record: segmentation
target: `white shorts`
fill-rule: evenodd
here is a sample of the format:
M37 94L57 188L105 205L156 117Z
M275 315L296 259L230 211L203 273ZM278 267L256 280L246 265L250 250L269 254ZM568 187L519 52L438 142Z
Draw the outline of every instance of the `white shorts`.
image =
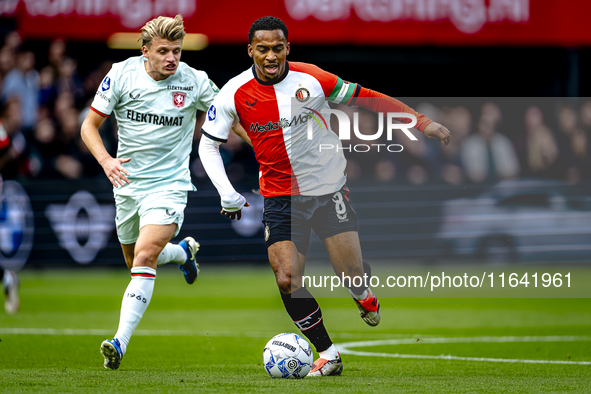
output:
M136 196L129 196L115 195L117 235L121 244L132 244L136 242L139 236L139 232L142 227L146 225L168 225L173 223L177 223L177 229L173 237L179 234L184 218L184 211L187 201L187 191L159 191L153 193Z

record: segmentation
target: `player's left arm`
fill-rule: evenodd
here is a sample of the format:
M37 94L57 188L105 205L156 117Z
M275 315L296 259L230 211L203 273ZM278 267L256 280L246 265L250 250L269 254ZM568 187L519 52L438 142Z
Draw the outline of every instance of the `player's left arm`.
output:
M203 111L197 110L195 115L196 121L194 132L201 130L202 127L205 121L205 119L206 113ZM196 135L196 133L193 134Z
M427 138L439 141L446 146L451 142L451 134L449 130L441 124L434 122L424 115L417 112L412 108L394 98L372 90L364 88L357 84L353 92L352 96L347 105L354 105L362 107L376 113L401 112L411 114L415 116L417 120L416 128L424 134ZM357 99L362 97L362 101ZM403 118L407 121L408 118Z
M198 98L195 104L197 110L199 111L206 112L213 102L213 101L220 91L216 84L212 81L204 71L194 70L196 69L190 69L193 71L197 87L198 93Z
M424 115L417 112L413 109L400 101L394 98L378 92L362 87L358 84L345 81L335 75L315 67L309 69L320 82L328 101L339 104L362 107L376 113L401 112L411 114L415 116L417 120L415 127L427 137L436 140L441 141L443 145L448 145L451 140L451 133L447 128L438 123L434 122ZM401 121L406 123L410 122L410 118L402 118Z
M451 133L446 127L436 122L432 121L423 129L423 134L430 139L436 140L441 142L445 147L450 143L452 138Z
M253 146L252 142L245 129L242 127L240 123L237 123L236 125L232 127L233 131L237 135L242 139L249 145L252 147Z

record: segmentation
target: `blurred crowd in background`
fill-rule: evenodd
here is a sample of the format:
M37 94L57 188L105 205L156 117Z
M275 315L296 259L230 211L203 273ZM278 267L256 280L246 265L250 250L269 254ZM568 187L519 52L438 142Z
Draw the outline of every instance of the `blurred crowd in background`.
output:
M496 99L464 100L439 98L408 103L419 112L444 125L452 132L453 141L447 148L424 138L411 142L401 133L395 134L396 141L377 141L384 144L397 143L404 147L403 152L393 153L383 149L366 153L346 152L349 160L347 170L350 181L407 184L437 183L458 185L484 183L507 179L531 177L556 179L574 183L590 180L589 139L591 135L591 100L573 98L555 99ZM97 59L96 68L87 75L79 75L77 68L77 60L67 55L67 43L59 39L51 42L46 53L32 52L26 48L17 32L4 36L0 53L0 170L4 179L75 179L104 177L103 171L81 141L80 128L99 85L113 63ZM234 182L255 186L258 177L257 164L251 149L233 134L227 144L222 144L222 153L230 179ZM111 116L100 130L108 152L116 156L117 132L115 120ZM374 135L378 126L377 115L360 110L360 132ZM191 169L194 177L204 179L206 175L197 156L197 146L201 133L196 132ZM365 141L352 139L342 145L369 144ZM375 90L390 93L379 86L371 86ZM214 81L221 86L227 81ZM339 108L351 112L357 109Z
M414 108L431 119L446 126L452 133L452 142L446 147L423 138L411 142L402 132L394 134L394 142L404 146L401 153L391 153L384 150L378 154L348 153L348 178L353 180L373 176L373 181L415 184L440 183L455 185L491 183L503 180L521 178L543 178L561 180L574 184L590 180L591 158L589 154L589 138L591 134L591 99L567 98L475 98L471 99L435 98L439 105L428 102L418 102ZM377 115L360 110L360 131L364 134L374 134L378 129ZM350 145L368 143L357 139L352 141ZM359 109L339 108L344 111L355 112ZM447 105L446 101L452 103L467 103Z

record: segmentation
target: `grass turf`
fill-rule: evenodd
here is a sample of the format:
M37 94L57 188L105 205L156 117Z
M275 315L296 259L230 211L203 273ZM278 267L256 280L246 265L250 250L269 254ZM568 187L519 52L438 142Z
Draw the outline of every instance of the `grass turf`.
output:
M509 393L558 392L591 393L591 365L536 364L344 355L344 376L293 381L272 379L264 372L261 359L263 346L275 333L296 331L278 296L271 271L267 268L228 268L217 270L205 267L198 285L185 285L181 272L164 266L159 272L152 301L130 344L119 371L108 371L103 368L99 347L102 340L111 337L116 330L122 294L130 277L124 270L26 271L21 273L21 312L14 316L0 315L0 392L146 392L352 392L375 393L390 392ZM583 337L591 335L591 305L587 299L382 299L382 323L373 329L364 324L350 299L320 299L326 325L336 343L392 339L414 339L417 343L360 347L353 350L378 353L437 356L444 354L461 357L568 361L591 361L591 340L583 338L564 341L523 342L427 343L427 338L534 336L566 336Z

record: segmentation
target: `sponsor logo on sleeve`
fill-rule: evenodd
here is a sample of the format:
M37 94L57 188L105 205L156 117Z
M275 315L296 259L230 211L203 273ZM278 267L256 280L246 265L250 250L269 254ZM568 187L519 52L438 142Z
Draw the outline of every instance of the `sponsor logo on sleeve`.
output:
M214 105L211 105L208 111L208 120L210 121L214 121L216 118L216 109Z
M111 99L106 95L103 93L99 91L97 91L95 95L96 96L97 96L108 103L110 103Z
M109 90L110 88L111 81L109 77L107 75L102 82L101 85L101 90L104 92Z
M181 92L173 92L173 105L178 108L183 108L185 104L186 94L187 93Z

